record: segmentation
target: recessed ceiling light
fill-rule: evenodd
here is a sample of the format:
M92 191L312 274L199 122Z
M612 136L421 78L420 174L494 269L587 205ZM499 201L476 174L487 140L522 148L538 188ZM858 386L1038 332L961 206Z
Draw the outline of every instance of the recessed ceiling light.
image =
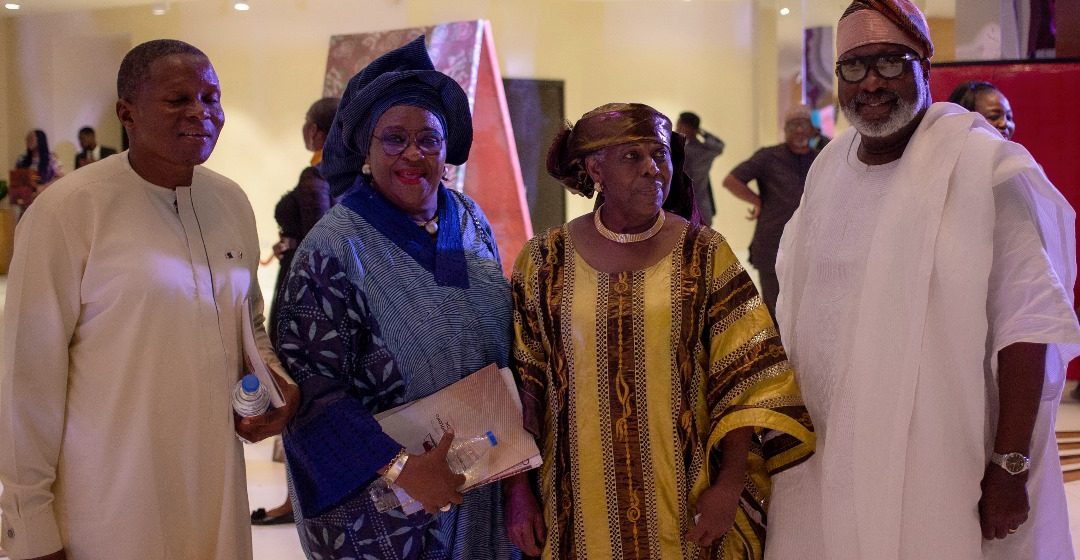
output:
M786 7L780 9L780 15L785 16L789 15L790 13L790 9Z
M234 3L234 9L238 11L246 11L250 10L250 5L246 2L240 1Z
M21 7L21 5L17 3L5 3L3 7L9 10L19 10Z

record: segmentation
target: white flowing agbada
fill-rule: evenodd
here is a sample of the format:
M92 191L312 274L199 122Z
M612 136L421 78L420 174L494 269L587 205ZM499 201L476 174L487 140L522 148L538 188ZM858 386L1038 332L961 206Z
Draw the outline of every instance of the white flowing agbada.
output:
M7 289L0 395L0 474L3 485L3 544L12 558L35 557L64 547L70 560L124 559L231 560L251 558L251 541L242 446L234 434L230 395L241 371L241 304L249 297L263 358L280 369L262 327L262 301L256 278L259 249L253 213L247 198L235 183L202 167L196 167L192 186L172 190L147 183L131 169L126 152L82 168L56 182L36 200L19 224Z
M979 116L945 102L930 107L900 161L871 168L857 160L859 136L851 129L829 144L810 171L802 204L784 232L778 269L781 288L777 314L782 336L818 435L817 453L805 463L775 477L766 553L768 559L888 560L895 559L1073 559L1059 460L1053 442L1054 417L1064 382L1064 365L1080 352L1080 330L1071 304L1075 267L1074 213L1023 147L1005 140ZM1031 446L1033 465L1028 484L1032 513L1017 533L998 541L983 541L976 507L997 424L997 352L1015 342L1048 343L1044 391Z

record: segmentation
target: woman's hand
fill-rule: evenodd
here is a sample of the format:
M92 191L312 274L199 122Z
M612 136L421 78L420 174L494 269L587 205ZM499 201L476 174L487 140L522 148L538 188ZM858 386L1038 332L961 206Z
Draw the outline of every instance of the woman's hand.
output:
M686 540L702 547L709 547L718 540L733 526L739 499L743 485L743 478L734 479L728 477L719 479L699 496L696 507L698 513L695 524L685 536Z
M538 501L531 487L526 473L521 473L505 480L503 484L503 496L507 533L512 543L527 556L540 556L542 552L542 547L546 538L546 528Z
M694 526L685 534L686 540L704 547L710 546L718 540L733 526L740 495L742 491L747 470L747 459L754 430L748 426L731 431L723 437L720 443L721 453L720 464L713 484L699 495L696 505L697 515Z
M300 396L297 386L289 383L275 372L271 371L271 375L276 376L276 383L280 390L285 404L280 407L271 409L261 415L244 418L234 414L235 420L235 430L238 435L247 441L254 443L271 436L280 434L295 414L299 406Z
M437 514L443 506L462 503L462 495L457 489L465 483L465 476L451 472L446 459L455 435L451 432L445 432L436 448L421 455L410 455L395 483L406 491L410 496L420 502L428 513Z

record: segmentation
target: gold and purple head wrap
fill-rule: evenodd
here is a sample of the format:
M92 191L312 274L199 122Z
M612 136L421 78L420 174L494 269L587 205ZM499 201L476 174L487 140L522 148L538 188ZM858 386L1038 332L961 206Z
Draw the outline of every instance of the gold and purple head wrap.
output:
M672 157L673 171L668 197L663 207L695 223L700 221L694 202L692 182L683 171L684 149L685 138L672 131L672 122L668 117L647 105L636 103L610 103L592 110L584 115L573 125L569 125L555 137L548 154L547 168L550 175L565 185L570 191L592 199L595 192L595 183L588 174L585 163L586 157L608 147L635 142L657 142L669 148Z
M841 17L836 29L836 53L838 58L852 49L873 43L891 43L908 47L924 58L930 59L934 53L934 48L925 16L911 0L854 0Z

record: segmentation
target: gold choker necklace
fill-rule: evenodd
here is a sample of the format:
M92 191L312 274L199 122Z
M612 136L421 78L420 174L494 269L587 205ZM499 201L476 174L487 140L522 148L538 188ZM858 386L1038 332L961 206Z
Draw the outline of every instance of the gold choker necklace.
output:
M647 230L643 232L630 234L624 234L616 233L605 227L601 220L600 214L603 204L594 211L594 224L597 230L601 235L610 240L619 243L633 243L649 239L655 236L663 227L665 220L665 212L661 209L654 224Z

